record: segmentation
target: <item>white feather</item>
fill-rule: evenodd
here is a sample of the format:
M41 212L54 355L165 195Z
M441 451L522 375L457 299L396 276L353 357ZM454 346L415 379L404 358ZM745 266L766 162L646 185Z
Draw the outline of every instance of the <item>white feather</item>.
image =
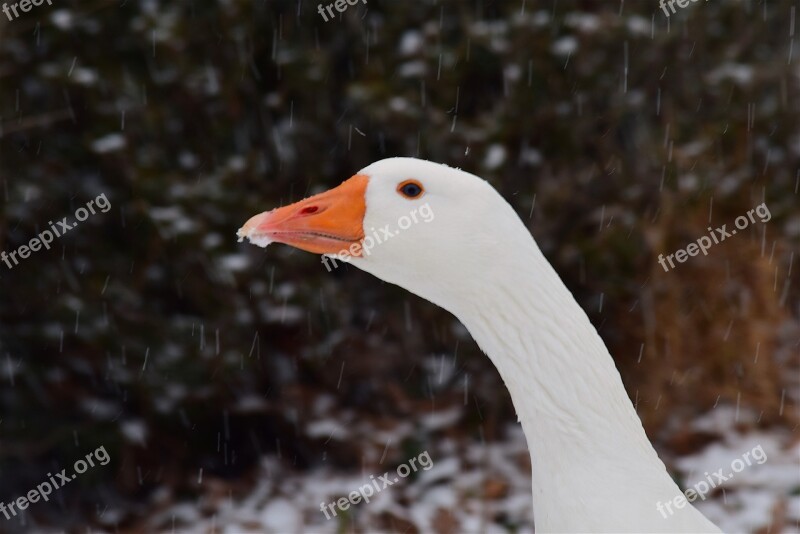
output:
M358 173L369 177L364 228L391 226L415 207L427 202L436 216L429 223L412 225L372 250L369 256L352 258L352 264L386 281L396 284L452 312L465 326L494 363L509 390L529 445L532 467L533 502L536 532L720 532L717 528L689 504L664 517L656 507L682 494L647 438L607 348L585 314L537 246L529 232L512 208L487 182L471 174L435 163L410 158L393 158L374 163ZM417 199L408 199L397 193L397 185L412 177L422 184L426 192Z

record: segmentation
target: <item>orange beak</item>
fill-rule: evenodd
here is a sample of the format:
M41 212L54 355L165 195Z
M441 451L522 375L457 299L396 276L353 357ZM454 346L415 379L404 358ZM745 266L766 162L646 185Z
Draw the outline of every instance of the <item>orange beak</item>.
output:
M320 254L333 254L348 253L352 245L360 244L364 237L363 221L366 209L365 193L369 177L362 175L355 175L335 188L292 204L253 216L238 230L237 235L241 238L248 238L255 243L281 242L309 252ZM359 245L353 255L361 256L361 251Z

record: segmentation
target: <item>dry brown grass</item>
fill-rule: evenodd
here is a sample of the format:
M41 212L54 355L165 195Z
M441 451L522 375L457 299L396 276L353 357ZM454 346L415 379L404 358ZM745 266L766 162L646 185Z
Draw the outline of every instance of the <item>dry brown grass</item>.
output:
M641 361L621 362L626 379L638 391L638 411L649 431L660 428L668 415L676 411L688 421L693 411L709 409L721 402L754 408L760 412L758 423L767 424L797 415L787 406L780 415L783 384L781 368L774 357L778 344L778 332L781 325L790 318L790 314L780 303L780 286L775 280L787 276L779 269L780 246L776 246L772 258L772 243L769 239L762 255L761 235L763 224L758 222L710 249L708 256L698 255L666 272L655 260L659 252L671 253L707 233L707 214L697 210L693 213L668 207L645 238L654 254L641 293L642 314L620 317L631 337L645 342ZM729 222L749 208L745 208L729 218L715 217L714 227Z

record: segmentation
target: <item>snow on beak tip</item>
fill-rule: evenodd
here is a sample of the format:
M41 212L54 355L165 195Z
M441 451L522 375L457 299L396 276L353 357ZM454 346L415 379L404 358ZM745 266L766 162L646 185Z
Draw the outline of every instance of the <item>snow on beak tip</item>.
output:
M238 242L243 242L246 237L251 244L264 248L265 248L274 241L264 234L255 234L260 223L269 212L252 217L240 228L237 231Z

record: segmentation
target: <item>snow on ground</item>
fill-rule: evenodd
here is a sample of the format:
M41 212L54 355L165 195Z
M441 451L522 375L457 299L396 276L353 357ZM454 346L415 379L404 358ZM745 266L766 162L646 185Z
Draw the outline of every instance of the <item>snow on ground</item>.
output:
M756 414L743 410L738 413L734 407L720 406L694 421L693 426L697 430L722 435L722 440L712 443L697 453L677 460L674 465L685 478L683 488L692 488L710 480L717 486L706 500L695 501L696 506L725 532L773 532L800 533L800 439L784 428L768 431L757 430L741 433L736 430L737 424L752 424L757 418ZM720 482L720 476L726 479Z
M197 533L273 532L278 533L302 532L329 533L348 531L389 532L533 532L530 485L530 466L525 439L519 426L509 428L504 441L483 443L476 439L467 443L442 438L429 453L433 466L376 493L368 503L361 502L327 520L319 506L344 496L387 471L394 475L393 466L386 464L380 469L358 473L344 473L325 468L298 473L274 457L263 458L257 483L247 496L239 497L212 490L197 503L185 502L165 508L151 520L151 528L166 531ZM693 454L676 459L671 466L684 489L695 486L723 467L725 476L735 473L695 504L726 532L800 533L800 442L785 429L740 433L733 420L743 421L732 407L720 406L692 423L695 430L717 434L721 438ZM750 465L743 459L746 452Z
M281 533L296 532L332 533L358 529L372 532L409 531L507 532L511 529L521 533L533 533L530 491L529 460L524 435L516 426L503 442L482 444L473 442L463 448L451 440L442 440L436 452L430 451L431 466L376 493L368 503L362 502L328 520L320 509L321 503L329 503L370 482L370 475L377 477L387 470L392 478L396 474L392 466L361 474L335 472L329 469L319 469L304 473L293 472L274 457L263 459L256 487L245 498L224 498L208 496L200 503L182 503L171 507L157 515L151 522L151 528L169 532L174 524L176 532L204 533L267 532Z

